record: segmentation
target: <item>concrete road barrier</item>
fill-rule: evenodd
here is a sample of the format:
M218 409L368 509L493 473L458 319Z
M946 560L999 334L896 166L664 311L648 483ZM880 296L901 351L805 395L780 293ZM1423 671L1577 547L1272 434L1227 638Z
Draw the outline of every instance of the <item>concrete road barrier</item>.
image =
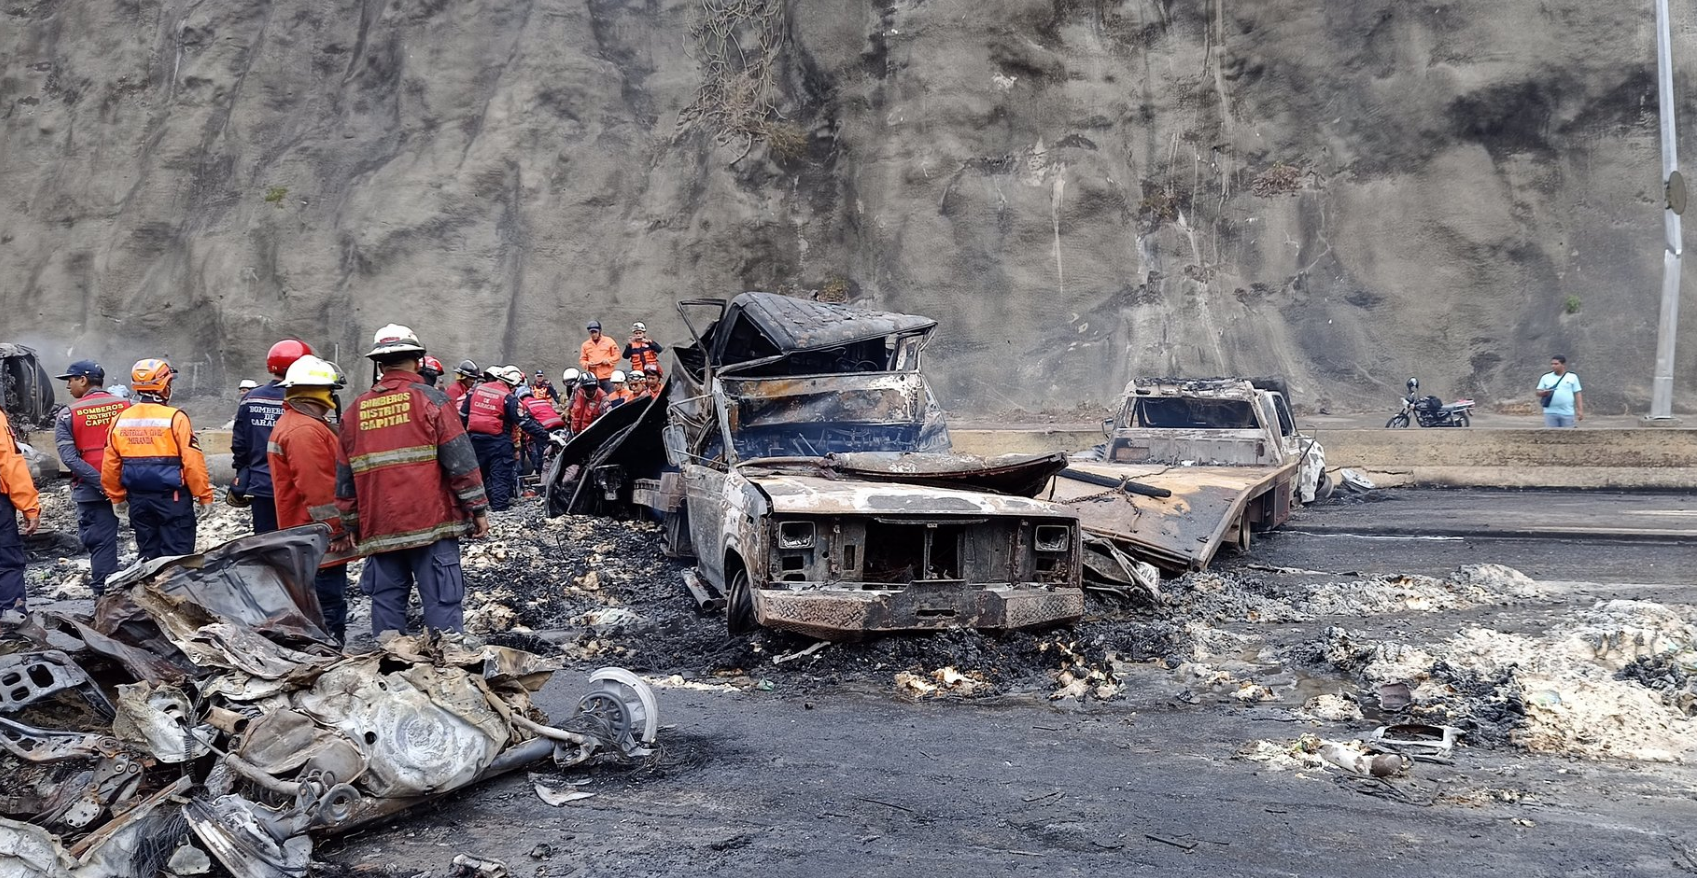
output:
M1647 489L1697 489L1697 430L1667 428L1539 430L1517 429L1408 429L1319 430L1329 468L1353 468L1384 486L1513 487ZM950 431L958 451L983 455L1082 450L1103 441L1099 430L1069 426L1001 429L958 429Z

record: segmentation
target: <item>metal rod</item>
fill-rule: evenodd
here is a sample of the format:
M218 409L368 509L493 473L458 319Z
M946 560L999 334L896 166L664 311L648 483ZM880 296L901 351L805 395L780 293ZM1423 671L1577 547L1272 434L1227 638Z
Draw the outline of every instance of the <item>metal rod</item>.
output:
M1672 399L1682 262L1682 228L1680 216L1666 200L1664 206L1664 274L1661 297L1655 368L1652 386L1652 400L1648 420L1672 419ZM1678 169L1669 8L1668 0L1656 0L1659 111L1664 196L1670 180Z

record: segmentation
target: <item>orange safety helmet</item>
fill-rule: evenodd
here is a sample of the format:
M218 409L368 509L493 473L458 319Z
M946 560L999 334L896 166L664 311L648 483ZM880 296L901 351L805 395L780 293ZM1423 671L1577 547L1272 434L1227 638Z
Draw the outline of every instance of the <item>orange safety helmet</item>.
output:
M310 345L297 339L285 339L274 344L268 351L266 364L268 370L273 376L284 377L292 364L303 356L316 354Z
M131 389L136 392L151 393L162 393L168 388L175 374L175 370L163 359L147 358L135 363L131 371Z

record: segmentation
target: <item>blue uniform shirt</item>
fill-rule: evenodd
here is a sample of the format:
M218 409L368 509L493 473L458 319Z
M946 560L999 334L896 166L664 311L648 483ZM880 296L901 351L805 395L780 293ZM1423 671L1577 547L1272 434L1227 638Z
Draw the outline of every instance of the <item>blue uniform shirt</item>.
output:
M274 497L268 458L268 451L271 432L282 413L285 390L277 379L248 392L238 407L231 436L232 464L237 473L235 485L239 492L251 496Z

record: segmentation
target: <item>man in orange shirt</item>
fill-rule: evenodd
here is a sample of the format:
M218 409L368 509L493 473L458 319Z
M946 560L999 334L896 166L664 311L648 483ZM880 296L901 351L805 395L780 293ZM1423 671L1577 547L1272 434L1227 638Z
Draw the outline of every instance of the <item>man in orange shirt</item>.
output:
M622 357L622 351L612 339L603 336L601 324L597 321L591 321L586 326L590 336L580 347L580 367L584 372L591 373L599 381L604 392L612 392L610 380Z
M115 504L127 504L140 560L195 552L196 516L194 504L197 500L203 513L215 502L206 464L187 414L168 405L175 371L163 359L149 358L137 362L131 372L131 387L136 401L116 419L109 432L102 463L102 488Z
M343 455L336 431L326 418L334 409L333 392L345 385L335 364L310 355L294 361L282 382L285 393L282 413L271 433L267 452L274 490L279 527L288 528L319 522L331 527L332 544L320 563L314 585L326 631L342 642L346 636L347 562L355 555L350 538L343 527L336 504L336 472Z
M37 531L40 519L39 497L21 449L16 443L4 413L0 411L0 612L22 614L25 602L24 575L26 560L21 537L32 535ZM16 518L20 512L25 519L21 531ZM12 617L11 621L22 621L20 615Z

